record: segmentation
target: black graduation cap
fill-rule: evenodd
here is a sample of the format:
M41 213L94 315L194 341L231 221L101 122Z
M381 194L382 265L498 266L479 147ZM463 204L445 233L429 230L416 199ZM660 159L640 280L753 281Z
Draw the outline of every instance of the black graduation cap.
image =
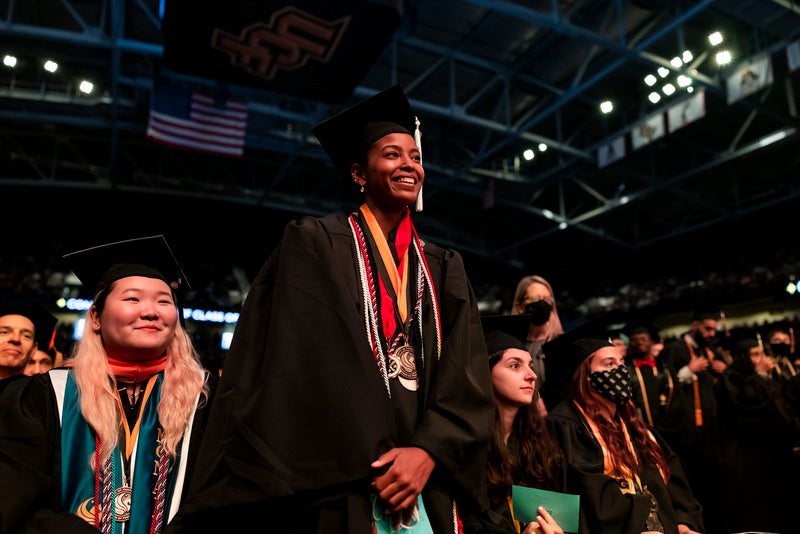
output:
M164 281L176 290L190 287L185 275L162 234L108 243L66 254L63 257L84 286L93 290L97 293L106 288L114 281L130 276L141 276L160 279Z
M502 314L500 315L491 315L481 316L481 321L487 349L489 355L511 348L515 348L523 350L528 350L525 344L530 326L530 315L525 314L515 315Z
M545 380L541 392L547 408L552 409L557 402L565 397L575 371L586 358L601 348L606 347L614 347L609 338L609 326L613 327L622 319L623 315L617 312L608 312L590 319L558 336L541 347L545 357Z
M315 126L312 130L327 153L337 170L347 179L351 178L350 168L354 160L374 142L386 135L400 132L412 135L416 128L416 117L401 86L396 84L350 107Z
M695 321L714 320L719 321L721 318L721 314L719 309L711 309L707 308L701 308L694 310L691 317L691 321Z
M38 299L4 294L0 298L0 316L11 315L20 315L28 318L33 322L35 329L35 338L40 349L47 350L53 347L55 334L55 330L58 320L54 315L49 312L46 308Z
M653 342L659 342L661 339L660 329L654 323L649 316L644 316L640 314L636 314L635 316L630 317L624 326L621 331L630 338L636 333L645 332L649 334Z

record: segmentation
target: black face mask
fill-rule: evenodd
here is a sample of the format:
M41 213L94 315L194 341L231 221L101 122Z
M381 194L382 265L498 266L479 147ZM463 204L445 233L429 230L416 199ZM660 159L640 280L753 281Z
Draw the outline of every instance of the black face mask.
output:
M632 395L632 391L629 372L625 365L621 365L612 369L590 373L589 378L591 386L601 395L606 398L617 404L622 404L628 401Z
M530 303L525 306L525 314L531 315L530 320L531 324L538 326L544 325L548 320L552 310L552 306L544 300L540 300L535 302Z
M785 356L787 357L791 355L791 348L790 344L786 343L771 343L769 346L771 354L774 356Z

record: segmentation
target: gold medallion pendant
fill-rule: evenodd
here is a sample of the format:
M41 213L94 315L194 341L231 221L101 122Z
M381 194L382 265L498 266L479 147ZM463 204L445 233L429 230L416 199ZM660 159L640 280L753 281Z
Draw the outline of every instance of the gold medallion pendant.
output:
M130 486L122 486L115 490L114 500L115 520L118 522L124 522L129 520L131 512L132 490Z
M418 388L416 366L416 353L413 347L407 343L397 348L393 356L398 360L398 370L397 375L400 382L405 388L411 391L416 391Z

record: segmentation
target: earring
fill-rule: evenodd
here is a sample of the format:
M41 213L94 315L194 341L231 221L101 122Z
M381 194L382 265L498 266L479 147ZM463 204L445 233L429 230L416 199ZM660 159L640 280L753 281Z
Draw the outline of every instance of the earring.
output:
M365 190L364 185L361 185L360 190L361 193L364 193Z

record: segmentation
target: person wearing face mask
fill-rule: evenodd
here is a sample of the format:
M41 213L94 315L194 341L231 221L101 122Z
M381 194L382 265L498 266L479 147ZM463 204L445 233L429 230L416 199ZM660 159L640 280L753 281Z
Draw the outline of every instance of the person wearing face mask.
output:
M563 334L564 330L558 312L552 287L548 281L539 275L530 275L522 278L518 283L515 293L511 314L516 315L524 314L530 317L530 325L526 339L526 345L533 359L533 366L538 378L536 386L538 392L537 403L539 409L543 416L547 415L547 410L557 402L557 398L546 398L542 396L543 389L546 379L545 354L542 348L544 344Z
M678 457L662 437L639 418L633 402L630 375L619 350L607 338L603 339L590 326L582 326L561 336L543 347L556 365L547 364L550 374L563 373L572 377L568 396L549 412L547 421L564 453L568 467L568 479L574 491L580 494L585 520L581 522L580 533L605 534L636 534L658 532L674 534L705 533L701 505L692 494Z
M796 358L794 348L793 329L789 328L776 327L769 330L766 337L767 343L764 348L767 355L773 358L775 365L775 374L782 379L788 380L798 374L796 366Z

